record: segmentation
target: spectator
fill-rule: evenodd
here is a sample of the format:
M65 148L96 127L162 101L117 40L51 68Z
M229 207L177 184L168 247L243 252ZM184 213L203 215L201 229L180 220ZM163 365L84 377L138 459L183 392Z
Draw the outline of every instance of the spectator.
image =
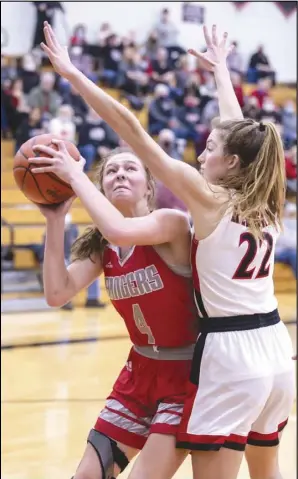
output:
M264 52L263 46L261 44L255 53L251 57L249 62L249 66L247 74L247 81L250 83L254 83L258 82L258 80L266 77L270 77L274 87L276 82L275 79L275 73L270 65L269 60L267 56Z
M9 64L8 58L3 55L1 55L1 86L7 80L12 81L10 80L14 80L17 76L17 72L16 65L14 64Z
M286 203L284 211L283 230L278 238L275 250L275 262L280 263L286 264L290 266L296 279L297 277L297 224L296 209L296 205L292 203Z
M231 79L236 96L239 104L241 108L243 108L245 103L244 100L244 96L242 84L242 80L241 76L238 72L234 71L232 71L230 77L231 75Z
M286 178L287 176L287 187L290 192L296 193L297 191L297 139L296 141L289 150L285 152Z
M283 134L284 138L285 146L289 146L293 144L297 137L297 116L295 110L295 104L292 100L288 100L283 107L281 111L281 121L283 126L284 132Z
M232 51L229 55L227 59L227 65L229 70L238 74L242 79L243 71L243 58L238 49L238 42L235 41L231 43L231 46L233 46L233 50Z
M180 57L179 61L175 69L175 73L176 87L182 90L185 90L189 81L190 75L190 71L189 67L188 58L186 55Z
M41 117L41 111L37 108L35 108L30 111L28 119L24 118L16 133L16 152L20 148L22 144L35 136L46 133L46 131L42 124Z
M213 119L219 116L219 107L218 102L217 93L215 93L212 99L207 103L202 111L201 122L206 128L207 130L211 131L211 123Z
M160 46L168 48L169 47L173 47L177 45L177 41L178 29L170 19L170 11L165 7L161 12L159 20L155 26L155 30L157 34L158 42Z
M56 135L61 138L75 143L76 129L74 119L74 112L73 108L69 105L63 104L65 105L60 106L58 110L56 118L51 119L48 125L48 130L50 134Z
M76 125L80 125L82 122L88 111L88 107L87 105L76 89L70 83L70 89L64 93L63 98L63 104L70 104L74 111L74 121Z
M141 52L147 60L152 61L152 60L156 59L157 53L158 50L160 46L158 40L158 36L156 31L152 31L154 32L151 32L146 41L141 51Z
M154 93L154 97L149 106L148 110L149 120L148 125L150 134L154 135L159 133L162 129L171 127L170 122L175 116L176 111L175 104L168 94L170 94L169 87L162 84L158 84L155 88Z
M269 121L275 123L280 123L280 121L281 117L277 107L274 102L272 98L268 97L265 97L263 101L263 105L259 113L258 121Z
M86 172L89 171L97 157L101 158L107 155L110 150L120 145L118 137L115 133L98 115L91 107L89 111L87 115L79 129L78 143L78 147L81 154L85 159L86 163L84 168Z
M113 34L110 24L106 22L104 22L100 27L98 34L98 45L102 47L106 46L108 38L112 36Z
M21 65L18 69L18 75L23 82L23 90L25 94L29 94L32 89L36 87L39 83L40 79L39 74L37 71L37 65L36 60L32 54L25 54L21 61Z
M112 34L107 38L106 45L102 48L103 60L103 70L100 76L101 80L109 87L115 87L119 86L118 81L120 64L122 57L123 49L123 45L120 38L114 34Z
M178 160L183 160L183 152L184 148L179 148L176 139L174 132L168 129L165 129L161 130L158 136L158 143L165 152L171 157Z
M198 141L200 137L201 131L200 119L201 117L199 105L201 101L196 97L192 95L187 95L184 99L184 103L182 107L178 111L178 118L182 125L186 130L185 139L190 140Z
M26 100L23 90L23 85L21 79L16 78L13 81L7 80L4 82L1 93L2 99L1 105L4 111L5 116L8 130L10 130L14 138L16 133L16 132L24 118L27 118L29 109Z
M163 83L168 84L172 82L174 78L174 75L170 64L169 59L168 51L164 48L159 48L157 51L156 59L151 62L151 78L154 87L158 83Z
M70 42L71 46L81 46L83 47L86 43L87 45L86 34L87 32L86 25L82 24L77 24L74 29L73 34L71 37Z
M243 114L245 118L250 118L257 121L259 118L260 111L258 99L256 96L250 96L245 99L245 104L243 108Z
M260 109L263 107L263 103L265 98L266 98L270 95L269 91L271 86L271 82L269 78L267 77L265 78L259 79L257 84L257 88L251 92L251 96L255 96L256 97L258 101L258 105Z
M120 66L120 73L122 76L121 85L121 89L125 92L137 96L146 94L148 91L149 76L145 73L145 69L142 64L140 56L136 49L131 47L127 47L124 51L122 60Z
M48 118L56 116L59 107L61 103L61 99L58 93L54 91L55 77L52 72L42 72L40 78L40 83L37 87L33 88L28 96L28 105L32 108L39 108L43 116Z
M53 1L34 1L30 2L36 7L36 14L37 12L36 20L35 31L32 48L33 49L36 47L40 48L40 43L44 41L44 37L43 32L44 23L46 20L49 24L53 25L54 13L58 9L64 12L64 9L61 2Z

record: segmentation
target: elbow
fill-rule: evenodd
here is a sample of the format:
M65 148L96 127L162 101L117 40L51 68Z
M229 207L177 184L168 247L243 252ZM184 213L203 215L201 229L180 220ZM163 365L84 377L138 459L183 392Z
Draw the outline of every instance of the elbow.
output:
M45 298L48 305L49 306L53 308L59 308L65 305L71 299L66 299L61 297L57 295L46 295Z

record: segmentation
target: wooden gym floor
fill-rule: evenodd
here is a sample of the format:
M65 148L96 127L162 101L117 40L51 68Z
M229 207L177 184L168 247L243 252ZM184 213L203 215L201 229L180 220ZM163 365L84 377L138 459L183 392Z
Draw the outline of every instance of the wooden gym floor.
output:
M123 323L110 305L104 310L90 310L77 308L72 312L54 310L48 313L18 314L2 315L2 358L1 367L2 405L2 479L70 479L83 452L88 431L92 427L116 376L126 359L130 346ZM280 465L284 479L294 479L296 475L296 405L294 404L288 427L285 430L280 452ZM280 310L284 321L296 319L295 295L291 294L279 295ZM175 475L175 479L191 479L192 475L189 458ZM238 479L248 479L247 467L244 460ZM296 352L296 324L289 324L289 330L293 339ZM128 470L120 477L127 478ZM106 300L105 292L102 299Z

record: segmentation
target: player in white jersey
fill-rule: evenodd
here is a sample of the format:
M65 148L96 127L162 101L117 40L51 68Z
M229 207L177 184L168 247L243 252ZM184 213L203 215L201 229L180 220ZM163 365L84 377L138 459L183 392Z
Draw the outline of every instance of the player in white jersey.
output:
M157 177L183 201L192 216L194 228L193 257L193 273L196 290L196 299L201 318L201 333L198 338L178 446L192 450L194 479L237 479L245 444L251 479L279 479L277 455L280 432L286 423L294 397L294 377L291 342L285 326L280 320L273 288L273 262L275 243L281 223L285 189L284 153L280 137L272 123L263 124L244 119L233 89L226 63L229 50L226 46L227 33L220 42L213 25L211 38L204 26L204 32L207 45L206 53L189 52L198 58L202 67L214 73L219 96L220 120L208 138L206 148L200 159L202 166L201 173L185 163L176 161L169 157L144 130L131 112L91 82L71 64L66 50L60 46L50 27L45 25L46 45L42 45L57 72L69 80L85 100L132 148Z

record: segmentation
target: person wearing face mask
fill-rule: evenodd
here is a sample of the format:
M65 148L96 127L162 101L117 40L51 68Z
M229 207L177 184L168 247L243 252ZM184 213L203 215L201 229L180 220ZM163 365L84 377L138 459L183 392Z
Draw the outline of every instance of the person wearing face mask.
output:
M85 159L86 161L84 168L86 172L90 170L96 158L104 158L109 152L109 151L119 145L119 138L114 132L100 117L92 108L89 108L88 114L81 124L79 128L78 147L81 154Z
M169 93L169 87L162 84L158 84L155 88L154 93L154 97L150 104L148 109L149 131L151 135L159 134L160 131L165 128L169 128L173 129L178 126L178 122L176 118L176 107L174 101L170 98Z
M50 121L48 125L48 132L69 141L73 142L75 141L76 129L75 124L73 120L74 115L74 111L70 105L63 105L59 108L57 116Z
M270 78L266 77L267 78L263 78L258 81L256 89L252 91L250 95L256 97L258 101L258 104L259 108L262 108L264 100L269 96L270 96L270 91L271 83Z
M192 95L189 95L184 98L184 104L178 111L178 118L183 126L186 130L186 138L184 139L190 140L197 141L201 138L202 126L200 123L201 115L199 106L200 102L198 98Z
M46 133L46 131L41 120L41 111L37 108L30 110L29 117L24 119L19 127L16 132L16 141L15 150L18 151L22 144L23 144L31 138L41 134Z
M245 98L245 104L242 111L243 111L244 118L250 118L256 120L259 116L260 109L259 108L258 99L254 96L250 96Z
M281 121L283 126L284 132L283 130L284 141L286 146L290 146L296 140L297 136L297 117L295 109L295 104L292 100L288 100L285 104L281 111Z
M32 89L36 87L39 83L39 75L37 72L37 66L35 58L32 54L26 54L22 59L20 68L18 70L18 76L22 79L23 83L23 90L25 94L29 94Z
M258 120L261 121L270 121L274 123L280 123L281 117L280 113L272 98L268 97L264 99L262 108L261 109L259 113Z

